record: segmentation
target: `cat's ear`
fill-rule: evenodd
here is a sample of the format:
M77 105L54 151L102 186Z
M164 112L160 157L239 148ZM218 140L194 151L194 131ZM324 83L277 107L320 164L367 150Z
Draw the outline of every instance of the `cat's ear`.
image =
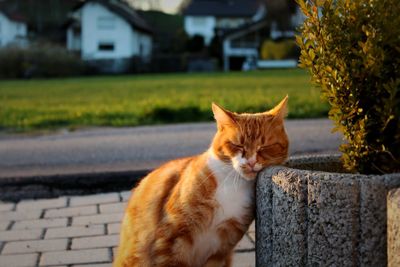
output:
M269 114L273 115L276 119L280 119L283 120L287 114L287 109L288 95L286 95L284 99L277 105L272 109L267 112L267 114Z
M214 103L212 103L212 110L219 129L223 127L224 126L232 126L236 125L235 119L233 113L221 107Z

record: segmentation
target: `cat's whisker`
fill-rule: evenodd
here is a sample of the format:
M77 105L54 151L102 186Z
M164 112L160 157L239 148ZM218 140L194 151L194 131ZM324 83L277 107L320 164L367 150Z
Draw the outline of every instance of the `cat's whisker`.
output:
M229 175L226 175L222 183L223 188L224 190L224 194L226 191L226 185L225 187L226 182L233 173L234 171L233 169L227 174Z
M204 179L200 181L199 186L202 186L210 177L215 176L215 175L216 174L211 171L209 175L207 175ZM224 171L229 169L231 165L232 164L227 163L227 165L226 166L222 166L221 169L224 170Z
M236 191L236 180L237 174L235 173L232 178L233 182L232 180L234 190Z
M235 178L238 174L238 172L234 169L233 168L229 176L229 179L233 179L235 182Z
M242 176L238 173L237 176L237 190L239 188L240 184L241 182L242 184L243 180Z
M200 181L199 186L202 186L210 177L214 176L214 173L210 172L211 173L207 175L204 179Z
M234 179L234 188L236 192L238 189L239 183L241 178L239 173L236 173Z

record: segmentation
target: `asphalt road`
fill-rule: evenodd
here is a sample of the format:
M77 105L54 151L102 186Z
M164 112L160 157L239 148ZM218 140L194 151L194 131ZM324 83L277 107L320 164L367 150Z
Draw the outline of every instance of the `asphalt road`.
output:
M84 129L73 132L64 131L46 135L14 135L0 134L0 178L9 177L20 177L44 175L84 173L111 171L126 171L151 169L170 159L197 154L207 149L215 132L215 123L192 123L188 124L126 128L106 128ZM290 154L336 152L341 140L341 135L331 133L332 123L326 119L313 119L309 120L287 120L286 125L291 144L290 149Z

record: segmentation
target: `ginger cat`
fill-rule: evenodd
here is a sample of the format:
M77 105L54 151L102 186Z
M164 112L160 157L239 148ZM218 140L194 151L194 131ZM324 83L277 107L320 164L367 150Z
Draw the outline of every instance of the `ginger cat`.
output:
M254 217L255 179L258 173L265 167L283 163L288 156L288 140L284 127L283 120L286 113L287 95L274 109L263 113L249 114L239 114L228 111L213 103L212 108L218 129L210 148L202 154L197 156L174 160L160 167L144 178L134 190L128 204L122 224L118 254L114 262L114 267L201 267L206 266L231 267L231 258L233 249L246 232Z

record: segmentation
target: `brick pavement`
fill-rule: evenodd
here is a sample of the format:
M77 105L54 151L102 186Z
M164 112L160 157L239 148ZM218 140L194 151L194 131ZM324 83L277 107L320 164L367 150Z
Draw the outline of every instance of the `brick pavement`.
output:
M82 196L61 197L56 199L26 200L17 203L8 203L0 202L0 267L26 267L56 266L75 267L79 266L92 267L110 267L114 255L117 249L119 235L120 223L127 200L131 192L120 192ZM255 233L254 223L236 248L233 267L255 267L254 243Z

